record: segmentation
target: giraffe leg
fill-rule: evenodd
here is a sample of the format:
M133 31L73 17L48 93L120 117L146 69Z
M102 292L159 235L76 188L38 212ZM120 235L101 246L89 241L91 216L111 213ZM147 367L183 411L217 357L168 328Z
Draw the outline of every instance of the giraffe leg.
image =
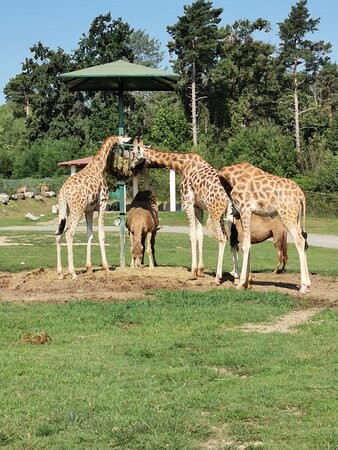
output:
M99 209L98 222L98 235L101 254L102 263L103 269L107 272L109 272L109 266L106 258L105 245L105 238L104 223L104 219L106 208L106 202L105 200L101 200Z
M239 277L238 260L238 251L236 247L237 246L231 246L232 255L233 269L230 273L234 278L234 284L236 284L237 285L239 281Z
M245 288L249 287L248 286L250 271L250 260L251 238L251 214L250 210L245 210L243 207L241 210L241 219L243 231L243 245L242 243L243 257L242 268L240 277L238 285L237 284L237 289Z
M218 250L218 254L216 270L216 274L215 281L218 286L221 282L223 271L223 265L224 253L226 241L226 236L224 228L223 218L223 214L219 215L219 213L210 213L210 218L211 224L209 224L209 228L213 235L217 240L219 245Z
M152 234L151 232L147 234L146 239L146 250L148 255L149 261L149 269L153 269L154 267L154 262L152 250L151 243Z
M199 255L199 260L198 264L197 275L200 277L204 277L204 271L203 250L203 210L200 209L195 207L195 211L196 229L196 235L198 247Z
M63 278L62 271L61 253L61 249L62 235L57 235L56 237L56 241L57 259L57 268L58 278L61 279Z
M197 257L196 246L197 242L196 229L196 223L194 207L189 203L189 205L185 204L184 208L187 214L187 215L189 222L190 227L190 231L189 235L191 243L192 261L191 273L193 278L197 278L198 274L197 263Z
M300 287L299 292L303 294L309 292L309 288L311 283L308 271L307 261L305 249L305 240L303 236L299 225L289 226L291 225L286 224L293 239L299 255L300 264L301 278L301 283Z
M73 240L77 225L80 218L80 216L74 216L74 214L70 214L69 218L68 227L65 233L67 245L68 255L68 267L69 271L72 276L73 279L77 277L76 272L75 274L73 255Z
M91 245L93 237L93 211L88 211L90 212L85 212L85 216L87 225L87 230L86 234L87 242L86 263L86 268L87 272L91 272L92 270L91 257Z
M232 206L230 202L229 203L227 208L227 212L226 219L229 232L230 239L230 243L232 255L232 259L233 267L232 271L230 273L234 278L234 284L238 284L239 280L238 257L238 233L235 229L236 233L236 236L233 235L234 231L233 229L234 223L234 217L232 211ZM233 241L236 240L236 243Z
M152 233L151 238L151 247L152 255L155 268L158 265L156 261L155 254L155 243L156 231Z

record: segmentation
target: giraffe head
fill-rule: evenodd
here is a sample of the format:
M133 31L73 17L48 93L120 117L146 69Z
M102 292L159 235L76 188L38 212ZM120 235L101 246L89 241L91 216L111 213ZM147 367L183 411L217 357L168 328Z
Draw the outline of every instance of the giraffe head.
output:
M145 154L144 149L143 139L137 138L135 138L133 144L131 160L131 169L134 173L142 171L143 168L146 162L146 158Z
M137 240L136 240L132 248L132 255L134 266L137 269L141 268L143 252L143 247L142 243Z

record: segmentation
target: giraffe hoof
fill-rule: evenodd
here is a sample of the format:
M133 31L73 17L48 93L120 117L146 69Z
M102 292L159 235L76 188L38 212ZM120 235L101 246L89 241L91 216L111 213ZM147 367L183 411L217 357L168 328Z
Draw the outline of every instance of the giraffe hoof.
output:
M76 279L77 277L78 276L74 273L73 275L72 273L72 279Z
M91 273L92 271L92 267L90 266L86 266L86 271L87 273Z
M197 269L192 269L191 272L191 277L188 279L193 280L197 280L198 276Z
M200 277L204 277L204 268L199 268L197 272L197 276Z
M300 295L301 294L305 294L310 292L309 287L305 285L302 285L299 290Z
M62 273L58 273L58 279L60 280L64 279L64 277Z
M238 285L239 283L239 278L237 277L238 278L234 277L234 285Z

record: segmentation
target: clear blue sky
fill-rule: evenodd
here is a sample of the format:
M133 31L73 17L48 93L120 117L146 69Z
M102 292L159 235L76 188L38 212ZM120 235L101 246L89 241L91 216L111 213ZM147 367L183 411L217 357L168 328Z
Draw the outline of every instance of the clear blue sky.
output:
M21 72L21 65L30 54L29 49L32 45L39 41L44 45L54 49L60 47L68 53L75 48L82 34L87 32L92 21L97 16L111 11L113 18L121 17L135 29L143 28L150 36L159 40L165 53L165 59L167 66L169 59L166 48L169 37L165 26L175 24L178 16L182 15L184 5L192 3L192 0L59 0L55 1L47 0L0 0L0 105L5 102L3 90L9 79ZM276 44L278 40L278 30L277 23L283 21L287 16L296 0L213 0L214 7L223 7L222 24L233 23L236 19L245 18L252 20L261 17L269 20L272 26L272 31L268 36L263 35L264 40ZM331 55L332 60L337 62L338 36L338 0L308 0L308 7L312 18L320 17L319 31L313 35L311 39L329 41L334 46Z

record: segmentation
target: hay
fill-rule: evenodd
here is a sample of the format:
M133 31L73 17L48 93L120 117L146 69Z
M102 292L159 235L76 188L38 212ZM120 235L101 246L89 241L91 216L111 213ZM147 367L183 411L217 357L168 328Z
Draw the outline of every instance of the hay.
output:
M33 334L31 333L22 333L20 337L22 341L31 344L38 345L47 343L52 340L50 336L45 331L41 331L41 332Z
M109 159L108 164L108 173L119 179L127 178L131 176L129 153L126 149L125 151L124 149L123 156L120 154L119 150L112 152Z

